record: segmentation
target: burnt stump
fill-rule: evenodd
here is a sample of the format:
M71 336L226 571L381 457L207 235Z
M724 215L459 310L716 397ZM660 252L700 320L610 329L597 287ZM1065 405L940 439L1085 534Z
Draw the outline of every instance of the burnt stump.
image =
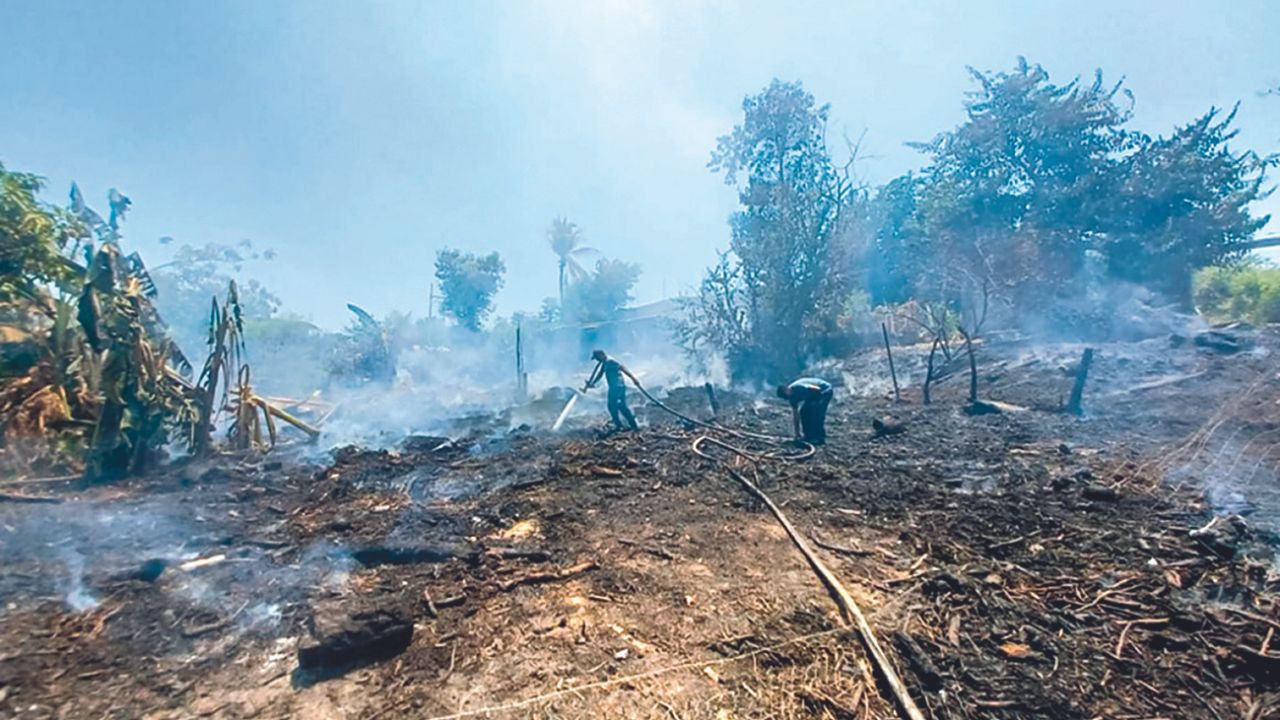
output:
M314 607L311 625L311 637L301 642L298 648L299 670L325 673L340 672L398 655L411 644L414 627L412 619L403 609L392 607L344 608L340 603L326 603Z

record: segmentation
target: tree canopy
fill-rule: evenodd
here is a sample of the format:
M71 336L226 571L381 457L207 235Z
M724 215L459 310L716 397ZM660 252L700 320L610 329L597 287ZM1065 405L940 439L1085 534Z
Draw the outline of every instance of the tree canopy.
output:
M1118 99L1132 99L1119 83L1107 87L1099 71L1089 85L1073 80L1063 85L1054 84L1044 69L1021 58L1013 72L983 73L970 69L978 88L966 99L967 120L954 130L942 133L929 143L917 145L930 159L920 186L918 231L929 241L925 253L941 272L917 272L928 286L916 288L941 299L961 300L982 283L997 285L1023 302L1027 291L1053 294L1070 293L1079 287L1078 279L1091 238L1101 229L1099 206L1115 176L1112 162L1132 145L1132 136L1122 128L1130 117L1130 109Z
M493 297L503 284L503 278L506 266L497 252L482 256L453 249L443 249L437 252L435 276L440 283L442 294L441 311L454 319L463 327L477 332L492 310Z
M825 140L829 110L799 84L777 81L743 101L743 120L718 141L708 167L738 189L741 209L730 217L730 250L707 272L680 333L687 347L711 346L724 351L738 376L776 376L798 370L808 358L833 352L856 307L863 289L873 305L919 301L935 304L946 321L976 331L993 308L1007 324L1033 318L1040 325L1055 312L1073 314L1098 302L1103 283L1136 283L1190 306L1191 277L1197 269L1237 259L1268 218L1252 215L1253 204L1267 196L1266 171L1275 159L1235 147L1234 114L1212 109L1166 136L1153 137L1129 128L1135 97L1122 82L1106 83L1100 70L1088 81L1054 82L1044 68L1020 58L1011 71L970 73L976 86L966 97L964 122L914 146L926 159L925 166L870 191L851 181L850 167L835 164Z
M799 370L820 347L832 327L827 321L838 312L848 294L851 266L848 212L863 196L849 180L848 167L834 164L825 141L829 106L821 105L799 84L774 80L766 89L743 100L743 121L718 141L708 167L738 189L741 208L730 217L731 248L701 287L705 319L684 329L685 342L721 344L730 333L739 339L733 365L747 373L747 368L777 377Z
M272 259L274 255L270 250L256 251L251 241L246 239L234 246L220 243L207 243L201 246L183 245L176 250L171 261L155 267L151 273L157 289L157 305L181 346L189 352L194 352L205 343L209 299L223 295L230 282L237 280L240 308L247 319L263 320L276 316L281 304L280 299L256 279L239 278L245 264Z
M976 286L991 287L1015 304L1076 297L1087 289L1086 258L1091 251L1103 259L1107 279L1141 283L1183 302L1189 300L1190 276L1197 268L1231 259L1266 219L1250 216L1249 205L1267 195L1263 187L1267 161L1251 151L1231 151L1233 112L1224 116L1214 109L1163 139L1128 129L1134 95L1120 83L1106 85L1099 70L1091 83L1054 84L1044 69L1021 58L1012 72L970 72L978 86L966 100L967 120L959 126L917 146L930 160L922 172L893 180L878 192L875 212L880 222L869 258L872 296L881 302L919 296L952 303L972 302Z
M40 201L37 196L44 184L40 177L29 173L10 171L0 164L0 247L0 302L36 297L41 285L52 283L66 283L76 276L74 266L66 262L68 254L74 254L79 244L88 238L88 229L68 211Z
M581 228L575 223L563 217L556 217L552 222L547 234L548 244L558 260L558 299L562 306L565 302L567 290L571 283L584 279L590 274L581 261L597 253L595 249L585 245Z
M562 314L579 322L595 322L613 319L621 309L627 306L632 299L632 289L639 278L641 271L640 266L634 263L600 258L590 273L570 286Z
M1103 201L1107 226L1102 247L1111 277L1147 285L1187 304L1190 299L1192 275L1197 269L1241 258L1255 232L1263 227L1269 218L1251 216L1250 205L1271 193L1263 187L1268 160L1251 151L1233 151L1228 144L1237 134L1230 128L1236 110L1224 115L1212 107L1207 113L1174 131L1168 138L1140 136L1136 153L1117 161L1114 186Z

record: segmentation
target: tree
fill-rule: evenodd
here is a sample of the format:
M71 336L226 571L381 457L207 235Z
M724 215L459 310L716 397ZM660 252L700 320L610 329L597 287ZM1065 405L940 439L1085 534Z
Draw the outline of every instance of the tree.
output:
M247 319L263 320L276 316L281 303L277 296L255 279L238 279L245 264L274 257L271 251L255 251L251 241L246 239L234 246L220 243L208 243L202 246L183 245L176 250L172 260L152 268L152 275L157 291L157 306L171 328L178 344L190 353L204 346L207 331L208 309L211 298L220 297L234 279L238 283L240 310Z
M9 171L0 163L0 281L0 303L9 303L21 298L34 301L50 283L65 286L79 275L67 259L79 256L79 250L89 238L87 229L71 212L42 203L36 196L43 188L43 180L34 174ZM46 310L48 303L40 302Z
M0 368L0 445L21 438L65 468L77 462L70 450L84 450L87 475L102 479L145 468L173 435L192 437L199 420L190 382L181 376L191 368L174 346L152 303L156 289L139 255L121 251L119 225L131 202L115 189L109 193L110 222L87 207L74 184L70 209L56 209L37 200L41 182L33 175L0 170L0 313L30 342L20 366Z
M619 260L602 259L598 260L594 271L571 287L565 301L564 314L580 322L595 322L613 319L632 299L631 291L639 277L641 270L639 265Z
M1132 101L1132 95L1119 84L1105 86L1100 70L1088 86L1076 79L1064 85L1053 84L1044 68L1020 58L1014 72L984 73L969 69L979 87L966 100L967 119L961 126L917 147L931 157L918 198L922 234L930 241L925 254L937 272L918 279L916 291L937 300L961 302L996 284L1023 303L1030 301L1031 293L1070 294L1084 287L1079 278L1091 240L1102 228L1099 204L1109 191L1114 158L1132 147L1133 136L1122 128L1130 117L1130 108L1116 102L1121 93Z
M380 323L361 307L348 303L347 307L355 317L339 335L329 361L330 381L353 387L374 383L388 385L396 378L395 356L386 331Z
M742 265L726 252L720 252L718 262L706 271L695 297L681 299L685 317L677 324L676 335L681 345L697 367L705 369L707 351L723 351L730 368L739 380L751 369L763 364L760 358L756 357L757 349L752 341L746 305L746 287L742 280Z
M1107 196L1107 230L1103 246L1110 276L1147 285L1190 307L1193 273L1201 268L1242 258L1253 235L1267 223L1269 216L1253 217L1248 207L1271 193L1263 187L1270 158L1262 158L1252 151L1234 152L1228 144L1237 134L1230 126L1235 116L1235 108L1223 118L1219 110L1212 109L1166 138L1141 138L1138 151L1118 161L1117 188Z
M545 298L540 307L537 315L537 319L542 322L547 324L558 323L561 319L561 312L560 303L554 298Z
M492 309L493 295L502 287L505 265L497 252L482 256L451 249L444 249L437 252L435 276L440 283L442 293L441 312L452 317L463 327L476 332Z
M912 298L916 291L915 280L929 271L928 243L923 234L919 204L924 182L912 173L895 179L880 188L871 204L872 241L863 260L866 270L866 287L873 304L903 303Z
M832 161L826 144L827 105L819 106L801 84L774 80L763 92L743 100L743 122L720 139L707 167L724 174L725 182L738 188L742 209L732 215L730 253L709 273L699 297L709 304L691 315L691 322L704 326L685 330L686 338L700 337L728 354L738 377L768 375L776 379L800 370L809 358L823 352L825 336L831 332L852 288L852 253L857 241L850 232L849 211L864 198L849 178L850 163L838 168Z
M579 260L598 252L593 248L585 246L579 226L563 217L558 217L553 220L548 233L548 243L558 259L559 278L558 289L559 302L563 305L566 291L569 282L585 278L589 273Z

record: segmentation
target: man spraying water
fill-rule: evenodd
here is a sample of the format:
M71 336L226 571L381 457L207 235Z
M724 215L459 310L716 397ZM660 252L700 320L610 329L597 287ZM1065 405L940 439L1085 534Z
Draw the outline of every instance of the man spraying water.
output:
M591 356L597 364L583 390L588 390L594 387L602 377L606 380L608 397L608 410L615 428L619 430L625 429L621 419L625 419L631 430L636 431L638 427L634 415L628 405L626 386L623 375L635 382L635 377L619 362L607 356L603 350L595 350Z

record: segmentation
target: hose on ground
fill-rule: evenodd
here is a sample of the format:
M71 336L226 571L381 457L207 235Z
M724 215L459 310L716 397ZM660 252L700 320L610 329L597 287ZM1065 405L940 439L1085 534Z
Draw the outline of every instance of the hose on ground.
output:
M745 453L763 458L793 460L804 459L813 455L816 451L813 445L804 441L795 441L785 437L730 428L716 423L699 420L677 411L656 398L643 387L639 380L632 376L630 379L640 393L653 405L683 421L705 429L748 440L762 442L778 446L798 447L803 452L797 453L784 453L777 451L761 454ZM719 444L740 454L746 452L722 442L715 441Z
M812 457L817 449L809 442L794 443L788 438L739 430L696 419L679 412L653 397L636 378L627 374L640 393L655 406L686 422L710 431L772 446L774 450L759 452L743 449L708 434L699 435L691 442L690 450L698 456L715 463L768 508L836 603L846 624L855 629L895 708L905 720L925 720L925 716L914 701L855 600L838 578L818 557L778 506L759 487L758 466L768 460L797 461ZM751 462L756 481L750 480L721 457L714 456L704 448L708 445L716 446Z
M703 444L711 444L722 448L730 452L757 463L767 460L800 461L813 456L816 452L816 447L806 442L803 447L783 447L773 451L762 453L748 451L707 435L701 435L694 439L691 445L691 451L707 460L719 460L703 449Z
M765 505L782 527L836 604L846 625L854 628L893 705L904 720L925 720L925 716L913 699L858 604L836 575L821 560L778 506L760 488L758 466L767 460L797 461L810 457L817 451L809 442L797 449L789 443L785 447L770 435L770 442L778 446L775 450L767 452L751 452L709 435L701 435L692 440L691 451L700 457L715 463L759 501ZM756 481L750 480L721 457L714 456L704 448L709 445L716 446L753 463L752 471ZM641 392L658 406L679 417L684 417L654 399L641 388ZM721 426L688 420L715 430L739 434Z

